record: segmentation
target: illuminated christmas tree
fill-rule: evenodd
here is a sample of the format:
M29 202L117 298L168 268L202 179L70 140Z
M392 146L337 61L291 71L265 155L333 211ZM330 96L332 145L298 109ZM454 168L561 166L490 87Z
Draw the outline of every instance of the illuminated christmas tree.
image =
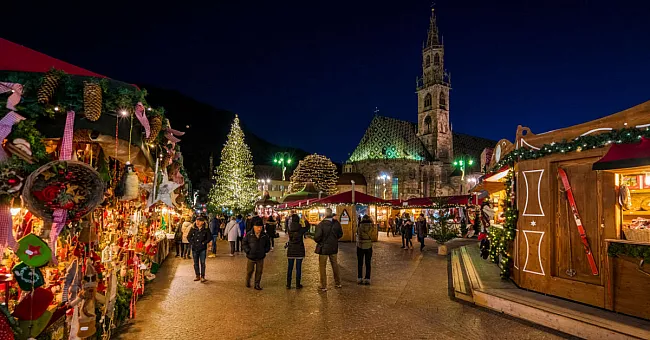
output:
M216 170L215 183L209 194L209 204L216 208L225 208L237 213L244 213L252 210L257 197L257 182L254 175L252 157L250 150L244 139L244 134L240 126L238 117L236 114L231 129L221 154L221 161Z
M316 154L309 155L299 162L290 179L291 187L291 192L296 192L301 190L307 182L313 182L314 186L318 189L329 195L335 194L338 190L336 185L338 178L336 166L330 159L324 156Z

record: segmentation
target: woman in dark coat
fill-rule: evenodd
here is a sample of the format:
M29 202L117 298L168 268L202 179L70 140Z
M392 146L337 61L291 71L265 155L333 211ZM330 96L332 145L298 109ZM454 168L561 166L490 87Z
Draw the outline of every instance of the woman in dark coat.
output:
M292 275L295 262L296 272L296 288L300 290L303 286L301 284L301 272L302 262L305 256L304 237L309 228L308 228L300 224L300 217L296 214L292 214L289 226L289 238L287 250L288 263L287 280L287 289L291 289Z
M404 230L402 230L405 240L405 249L413 249L412 239L413 233L413 223L410 219L410 215L406 212L404 215L404 220L402 228Z

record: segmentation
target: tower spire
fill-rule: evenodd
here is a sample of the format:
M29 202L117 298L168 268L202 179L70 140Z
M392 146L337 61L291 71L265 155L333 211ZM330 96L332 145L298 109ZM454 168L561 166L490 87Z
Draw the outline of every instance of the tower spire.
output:
M430 25L428 31L428 35L427 40L425 44L425 48L428 48L434 46L439 46L440 44L438 33L438 29L436 21L435 10L435 9L432 4L430 22Z

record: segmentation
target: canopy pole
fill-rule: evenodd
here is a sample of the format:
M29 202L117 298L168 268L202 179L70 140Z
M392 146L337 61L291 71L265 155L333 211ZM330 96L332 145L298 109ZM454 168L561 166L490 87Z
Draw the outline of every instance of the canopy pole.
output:
M351 196L352 202L354 205L355 201L355 181L353 180L351 180L351 185L352 189Z

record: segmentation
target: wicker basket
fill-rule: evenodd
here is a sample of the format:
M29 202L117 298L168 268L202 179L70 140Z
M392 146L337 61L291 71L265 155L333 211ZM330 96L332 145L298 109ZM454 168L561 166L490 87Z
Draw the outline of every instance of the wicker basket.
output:
M632 229L625 227L624 226L623 231L627 240L634 241L646 242L650 242L650 229Z
M54 209L41 200L34 196L34 191L39 191L44 189L49 184L41 174L47 171L54 172L53 167L62 165L67 166L67 171L74 174L74 178L64 180L66 184L78 186L83 196L73 209L68 209L68 220L77 220L91 212L103 201L105 186L98 172L88 165L82 162L74 161L53 161L42 166L28 176L25 182L22 194L24 202L29 210L38 217L46 221L52 221L52 214Z

